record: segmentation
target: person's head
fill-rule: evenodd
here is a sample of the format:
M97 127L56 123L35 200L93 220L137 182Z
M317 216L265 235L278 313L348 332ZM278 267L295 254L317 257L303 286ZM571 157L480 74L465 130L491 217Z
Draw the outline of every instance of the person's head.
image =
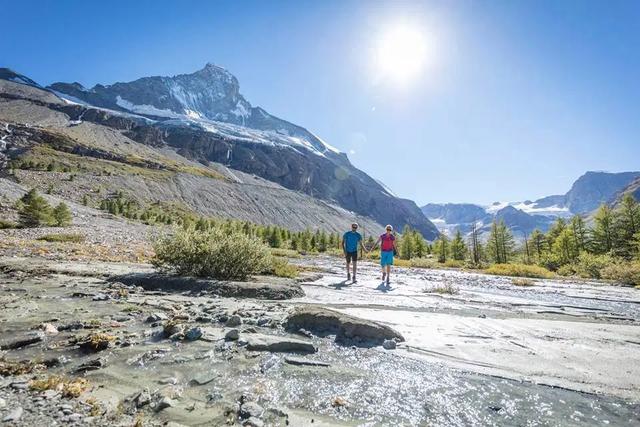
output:
M355 232L355 230L356 232L358 228L358 224L356 223L352 223L351 226L351 230Z
M385 229L387 233L391 233L393 230L393 229L392 225L386 225Z

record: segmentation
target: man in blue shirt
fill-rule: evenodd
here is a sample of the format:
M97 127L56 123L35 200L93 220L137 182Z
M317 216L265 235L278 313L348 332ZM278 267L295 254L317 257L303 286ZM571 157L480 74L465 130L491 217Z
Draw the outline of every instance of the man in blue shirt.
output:
M347 280L351 280L350 264L353 260L353 283L357 282L356 274L358 251L358 245L365 251L362 241L362 236L357 231L358 227L358 223L352 223L351 230L344 233L342 240L342 247L346 258Z

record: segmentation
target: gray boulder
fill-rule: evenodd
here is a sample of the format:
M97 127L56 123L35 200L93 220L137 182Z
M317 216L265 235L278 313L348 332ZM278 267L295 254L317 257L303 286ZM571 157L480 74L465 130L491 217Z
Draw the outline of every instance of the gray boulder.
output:
M258 334L252 334L247 336L247 349L251 351L289 352L302 353L315 353L317 350L313 343L306 341L286 337Z
M400 333L388 326L373 321L362 319L318 306L305 306L303 307L298 307L287 317L285 325L286 329L293 331L297 331L303 329L314 333L319 336L336 335L336 341L358 341L363 344L369 343L376 345L381 344L386 340L406 341Z

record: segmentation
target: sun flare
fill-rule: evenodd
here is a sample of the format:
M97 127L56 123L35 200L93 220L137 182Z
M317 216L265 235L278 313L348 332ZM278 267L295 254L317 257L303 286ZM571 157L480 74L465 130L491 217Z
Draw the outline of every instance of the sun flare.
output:
M423 32L418 28L407 25L399 25L391 28L382 34L378 41L375 53L375 65L380 77L385 80L390 80L395 83L404 85L408 84L417 78L423 71L429 56L427 40Z

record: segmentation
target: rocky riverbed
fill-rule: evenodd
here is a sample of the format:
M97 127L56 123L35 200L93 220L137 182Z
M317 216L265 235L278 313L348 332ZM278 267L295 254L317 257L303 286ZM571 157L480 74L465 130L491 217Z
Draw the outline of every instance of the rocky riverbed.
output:
M258 277L247 283L199 282L191 288L156 274L149 264L65 261L34 257L0 258L0 346L2 353L0 387L0 418L8 425L293 425L457 425L632 425L640 423L640 303L637 290L592 283L539 281L528 287L514 286L510 279L457 271L400 268L390 287L382 286L375 265L363 263L358 284L345 283L340 259L308 256L294 261L308 268L299 280Z

